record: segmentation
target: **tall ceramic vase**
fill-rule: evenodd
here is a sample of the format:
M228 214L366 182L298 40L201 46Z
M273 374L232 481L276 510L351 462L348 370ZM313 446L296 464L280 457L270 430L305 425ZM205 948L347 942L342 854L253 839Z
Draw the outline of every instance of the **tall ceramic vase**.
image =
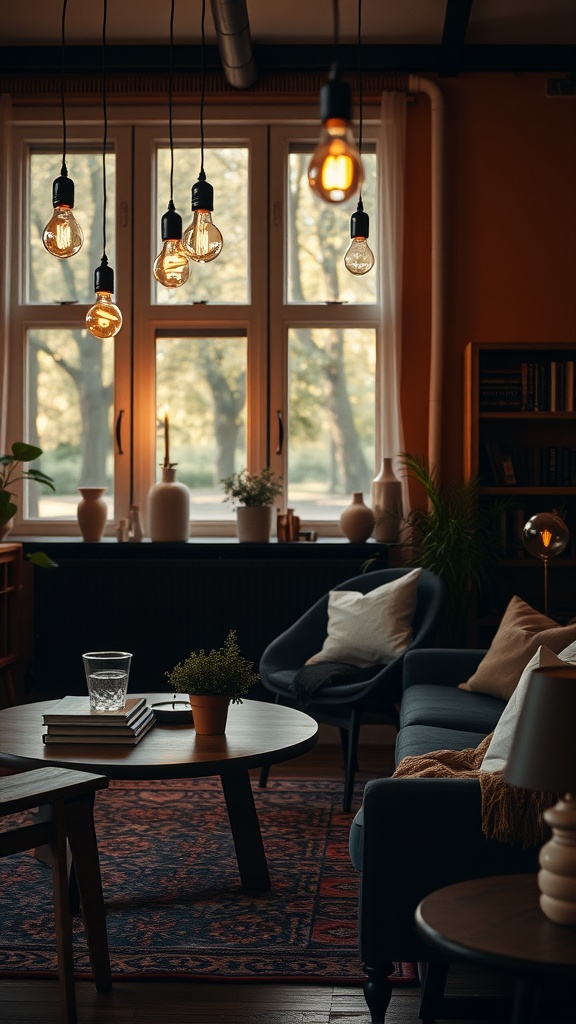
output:
M351 543L362 543L370 537L374 527L374 515L372 511L364 502L362 492L353 492L353 502L340 514L340 525L343 533Z
M371 503L375 518L374 538L380 543L399 543L402 512L402 494L401 483L394 473L392 466L392 459L384 457L378 474L371 483Z
M163 542L186 542L190 534L190 492L186 486L175 480L175 469L171 467L162 467L162 480L151 487L148 497L148 531L152 541Z
M99 542L103 535L107 519L107 505L102 496L106 491L107 487L82 487L78 489L82 497L77 507L77 519L84 542Z

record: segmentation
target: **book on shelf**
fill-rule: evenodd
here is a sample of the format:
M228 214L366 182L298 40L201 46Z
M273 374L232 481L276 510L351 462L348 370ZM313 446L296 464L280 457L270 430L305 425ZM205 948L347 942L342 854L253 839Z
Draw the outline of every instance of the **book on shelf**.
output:
M147 733L155 723L156 719L152 708L145 706L144 713L137 718L132 726L108 726L104 724L85 725L63 724L49 724L43 738L45 744L92 744L136 745Z
M146 698L142 697L127 698L123 710L111 712L95 712L90 710L90 697L86 696L65 696L47 712L43 714L43 724L51 724L68 722L78 724L84 723L90 725L97 723L117 727L129 724L146 705Z

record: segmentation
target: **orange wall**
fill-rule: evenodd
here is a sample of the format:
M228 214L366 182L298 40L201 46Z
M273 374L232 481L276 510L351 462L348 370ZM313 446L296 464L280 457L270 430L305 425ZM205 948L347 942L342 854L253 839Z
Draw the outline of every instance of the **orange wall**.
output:
M462 406L463 350L468 341L560 342L576 340L576 98L548 99L545 94L546 75L478 74L437 80L445 103L445 346L442 439L442 479L454 479L462 474ZM406 449L419 454L427 454L430 285L430 227L429 174L430 134L429 100L420 94L408 114L407 155L406 226L404 269L404 339L402 391Z

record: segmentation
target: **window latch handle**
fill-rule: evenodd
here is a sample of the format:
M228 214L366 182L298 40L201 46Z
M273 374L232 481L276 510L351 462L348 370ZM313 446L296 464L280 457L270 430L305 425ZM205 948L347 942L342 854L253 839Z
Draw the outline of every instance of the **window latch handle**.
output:
M119 456L120 455L124 454L122 446L122 432L121 434L122 419L124 412L123 408L119 412L116 422L115 429L116 443Z
M276 451L276 455L281 455L283 451L284 437L284 430L283 419L281 410L277 410L278 434L278 438Z

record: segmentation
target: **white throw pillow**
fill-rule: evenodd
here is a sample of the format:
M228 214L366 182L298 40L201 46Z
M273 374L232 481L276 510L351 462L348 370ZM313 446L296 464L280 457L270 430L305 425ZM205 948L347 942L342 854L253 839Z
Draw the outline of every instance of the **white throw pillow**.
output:
M336 590L330 592L328 603L328 634L320 652L309 659L307 664L323 661L341 662L363 667L379 664L387 664L406 650L412 639L412 622L416 606L417 590L421 569L414 570L365 594L354 591Z
M576 662L576 642L574 642L557 655L545 646L540 646L526 666L500 718L480 767L480 771L493 772L504 770L510 753L513 736L532 672L540 668L547 668L564 664Z

